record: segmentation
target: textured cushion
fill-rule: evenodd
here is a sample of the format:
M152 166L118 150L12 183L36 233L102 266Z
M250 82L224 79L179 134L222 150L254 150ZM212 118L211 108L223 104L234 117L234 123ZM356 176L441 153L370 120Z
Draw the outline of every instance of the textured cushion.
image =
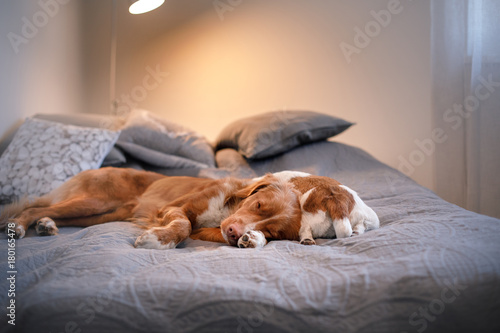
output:
M326 139L342 132L354 124L342 119L324 114L308 111L275 111L237 120L224 128L217 139L216 146L216 150L227 148L231 148L235 149L244 156L249 159L259 159L268 157L285 152L300 145Z
M26 196L33 197L44 195L60 185L69 178L84 170L99 168L119 136L119 132L110 131L102 129L74 126L38 119L28 118L19 128L10 144L0 158L0 203L7 203L18 197Z
M70 114L37 114L33 116L33 118L56 122L64 124L86 127L101 128L112 130L116 130L122 127L124 122L124 118L116 116L103 114L89 114L74 113ZM117 148L113 146L109 153L105 158L102 164L103 167L108 166L112 166L117 167L126 164L126 156Z
M92 114L73 113L69 114L36 114L31 117L33 118L56 122L68 125L72 125L86 127L102 128L112 130L116 130L123 126L124 121L121 117L102 114ZM103 166L118 166L122 165L126 162L126 158L121 151L115 147L113 147L110 152L105 158L103 162ZM0 142L0 156L6 149L12 140L16 132L17 131L13 131Z
M204 137L191 130L171 122L147 111L143 110L134 110L129 116L117 143L118 147L135 158L142 161L158 167L167 168L203 168L215 166L215 160L213 148Z

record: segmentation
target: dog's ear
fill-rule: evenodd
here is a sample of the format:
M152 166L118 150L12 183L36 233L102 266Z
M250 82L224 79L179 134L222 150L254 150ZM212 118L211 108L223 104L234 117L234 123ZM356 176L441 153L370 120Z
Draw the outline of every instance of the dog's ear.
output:
M269 182L265 182L259 181L259 182L249 185L227 196L224 203L227 206L234 206L238 205L241 201L256 193L260 190L266 187L270 184Z
M267 174L255 182L248 185L226 197L225 201L225 205L236 205L243 200L253 195L259 191L275 183L276 183L276 178L271 174Z
M243 199L249 197L253 195L259 191L269 186L274 183L276 179L273 175L269 174L268 174L267 175L255 182L251 184L236 192L235 195L239 198Z

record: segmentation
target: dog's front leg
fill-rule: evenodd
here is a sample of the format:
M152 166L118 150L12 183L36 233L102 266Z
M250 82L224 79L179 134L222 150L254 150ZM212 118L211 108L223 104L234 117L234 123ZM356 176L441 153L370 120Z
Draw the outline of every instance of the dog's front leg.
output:
M191 223L184 212L182 208L177 207L173 207L163 210L164 214L162 219L161 226L150 228L137 238L135 245L136 248L158 249L171 249L175 247L190 236L192 229Z
M223 236L222 235L220 227L216 228L202 228L194 230L193 231L189 237L195 240L209 241L212 242L227 243Z

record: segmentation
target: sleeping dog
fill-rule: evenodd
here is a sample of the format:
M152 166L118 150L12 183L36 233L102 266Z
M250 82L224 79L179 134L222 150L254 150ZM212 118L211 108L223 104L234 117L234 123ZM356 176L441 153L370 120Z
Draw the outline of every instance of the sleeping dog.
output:
M314 237L345 237L362 233L367 229L378 227L378 219L375 213L363 203L356 193L330 178L314 176L298 172L283 172L249 180L230 178L218 180L187 177L167 177L151 172L117 168L103 168L83 172L74 177L57 189L33 202L10 206L2 213L1 224L4 228L8 221L15 224L16 237L23 238L27 228L34 224L38 235L53 235L58 233L58 226L88 226L118 220L130 220L147 229L136 239L135 246L141 248L169 249L174 247L188 237L205 240L224 242L241 247L259 247L265 245L268 239L300 240L301 244L314 244Z

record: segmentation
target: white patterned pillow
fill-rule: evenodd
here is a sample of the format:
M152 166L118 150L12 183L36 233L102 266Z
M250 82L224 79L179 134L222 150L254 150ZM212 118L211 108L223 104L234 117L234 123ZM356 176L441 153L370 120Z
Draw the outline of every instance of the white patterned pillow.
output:
M33 197L44 195L59 186L71 177L84 170L99 168L116 141L120 133L103 129L74 126L38 119L28 118L21 126L6 150L0 158L0 203L7 203L24 196Z

